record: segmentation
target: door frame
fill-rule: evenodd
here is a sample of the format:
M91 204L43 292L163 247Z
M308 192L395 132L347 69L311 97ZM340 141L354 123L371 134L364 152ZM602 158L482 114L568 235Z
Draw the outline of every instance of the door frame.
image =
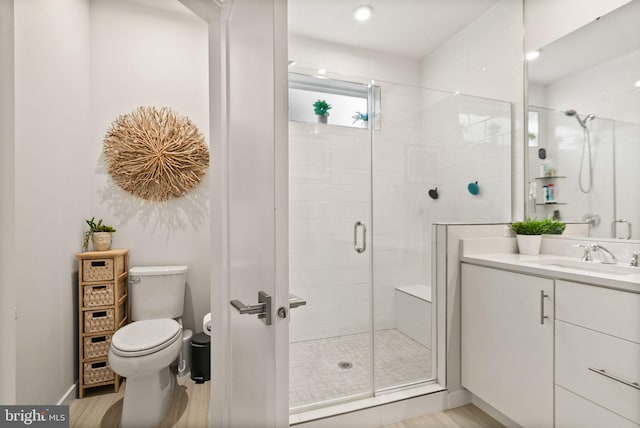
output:
M210 142L212 157L210 175L211 195L210 206L212 258L211 263L211 369L212 377L209 410L209 426L226 427L237 425L233 409L243 397L238 391L251 386L246 383L252 376L234 376L234 368L253 360L255 367L243 367L242 374L262 375L258 396L264 406L255 402L245 408L261 417L260 426L274 427L289 426L288 319L280 319L275 313L278 307L288 307L288 157L287 0L178 0L209 23L209 48ZM255 286L267 292L273 297L272 313L273 325L266 327L254 316L238 315L229 304L230 300L238 298L240 293L252 294ZM243 338L232 333L236 325L252 323L266 337L261 354L239 359L237 342ZM247 141L233 141L248 128L255 128L260 135L251 144L269 147L258 163L246 165L238 147L247 148ZM265 93L270 102L261 105L263 117L253 122L235 106L243 103L248 106ZM242 231L251 215L260 220L265 226L248 238ZM249 238L264 250L253 252L245 259L237 257L237 248L247 244ZM256 174L244 174L243 169L258 167L264 174L257 183ZM261 67L237 67L243 63L250 64L257 56L262 57ZM247 262L252 265L247 268L248 275L239 274ZM267 192L256 193L264 188L267 181Z

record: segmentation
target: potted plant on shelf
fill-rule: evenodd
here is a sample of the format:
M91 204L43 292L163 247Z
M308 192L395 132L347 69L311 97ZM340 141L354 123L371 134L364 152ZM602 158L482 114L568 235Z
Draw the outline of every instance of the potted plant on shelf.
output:
M510 225L510 229L515 233L518 245L519 253L527 255L535 255L539 254L541 245L541 239L543 234L562 234L567 224L555 219L543 219L527 218L519 222L514 222Z
M90 229L84 232L83 251L88 251L88 245L89 239L91 239L94 251L105 251L111 249L112 239L112 233L116 231L112 226L102 224L103 220L101 218L96 224L94 216L92 219L86 221Z
M313 105L314 109L314 113L318 116L318 122L326 124L329 114L328 110L332 108L330 104L329 104L324 100L317 100Z

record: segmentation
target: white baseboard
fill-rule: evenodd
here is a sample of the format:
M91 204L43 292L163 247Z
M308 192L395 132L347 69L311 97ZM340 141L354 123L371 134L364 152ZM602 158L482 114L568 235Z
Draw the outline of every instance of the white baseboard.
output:
M58 405L71 405L71 404L75 399L77 395L76 391L77 389L77 383L78 382L74 383L60 399L57 404Z
M451 409L463 406L472 403L472 395L469 390L464 389L460 389L460 390L449 392L448 397L448 403L447 408Z
M471 401L474 405L495 419L503 425L508 428L521 428L521 426L516 423L505 415L487 403L476 396L472 394Z

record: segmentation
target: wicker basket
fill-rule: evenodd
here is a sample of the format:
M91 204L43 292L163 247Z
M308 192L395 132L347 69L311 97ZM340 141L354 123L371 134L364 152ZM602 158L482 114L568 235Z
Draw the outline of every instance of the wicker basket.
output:
M113 258L106 258L104 259L93 259L83 260L83 281L106 281L113 280Z
M84 385L101 383L111 381L115 379L115 374L106 360L101 362L96 362L84 363Z
M114 320L114 309L107 309L106 310L96 311L86 311L84 314L84 332L89 333L113 330L115 329Z
M110 334L101 336L87 337L84 338L84 346L83 351L84 359L90 359L102 357L107 357L109 349L112 335Z
M91 285L83 286L83 301L84 307L91 307L113 305L114 303L114 291L112 282L107 284Z

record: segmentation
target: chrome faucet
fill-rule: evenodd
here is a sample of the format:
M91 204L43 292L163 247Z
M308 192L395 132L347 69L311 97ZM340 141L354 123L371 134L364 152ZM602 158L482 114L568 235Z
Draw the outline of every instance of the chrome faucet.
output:
M614 254L610 251L604 247L598 244L591 244L591 250L598 253L600 258L601 263L606 264L616 264L618 261ZM608 258L602 254L605 253L609 256L609 260Z
M583 248L584 252L581 261L585 261L588 262L592 261L591 252L591 247L587 245L583 244L574 244L573 246L576 248Z
M640 252L636 251L635 250L632 254L630 265L634 267L638 267L639 265L639 261L638 257L640 256Z

